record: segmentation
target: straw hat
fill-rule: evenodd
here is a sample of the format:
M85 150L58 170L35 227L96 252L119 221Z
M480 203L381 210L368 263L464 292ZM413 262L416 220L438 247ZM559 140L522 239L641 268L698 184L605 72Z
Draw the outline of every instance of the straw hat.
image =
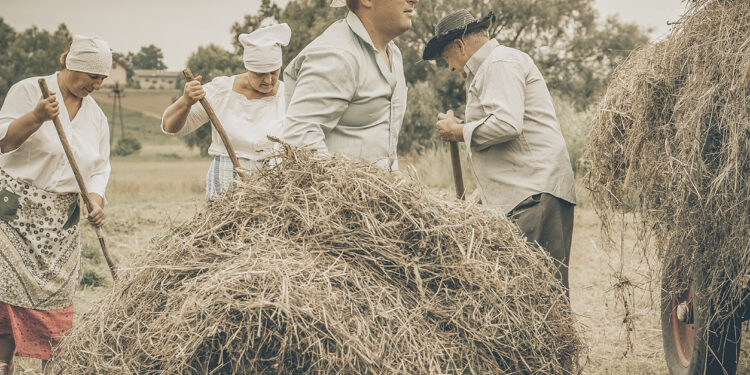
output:
M434 60L440 57L442 51L446 45L456 39L461 37L466 34L479 29L488 28L495 19L495 14L491 12L483 18L478 21L467 9L461 9L444 17L440 20L435 28L435 36L427 44L422 56L422 60Z

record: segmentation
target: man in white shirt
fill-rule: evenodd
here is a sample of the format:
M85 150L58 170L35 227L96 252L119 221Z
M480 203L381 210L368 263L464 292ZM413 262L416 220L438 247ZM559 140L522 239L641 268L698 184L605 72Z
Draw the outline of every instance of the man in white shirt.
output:
M397 144L406 106L406 86L401 52L392 40L411 28L411 18L418 0L334 0L332 6L347 6L350 11L345 19L337 21L304 49L285 69L284 76L287 87L287 111L283 138L290 143L313 148L321 152L339 153L354 159L362 159L388 170L397 170Z
M573 214L576 201L573 171L548 89L541 73L527 54L500 44L488 36L488 28L494 17L491 13L478 21L466 10L460 10L441 19L436 28L436 37L429 41L422 58L430 61L442 57L448 62L450 70L459 72L466 80L467 98L465 124L455 118L452 111L438 115L437 129L443 140L466 142L469 162L484 204L498 208L519 225L529 241L537 243L559 262L559 277L567 290L568 284L568 264L573 226Z

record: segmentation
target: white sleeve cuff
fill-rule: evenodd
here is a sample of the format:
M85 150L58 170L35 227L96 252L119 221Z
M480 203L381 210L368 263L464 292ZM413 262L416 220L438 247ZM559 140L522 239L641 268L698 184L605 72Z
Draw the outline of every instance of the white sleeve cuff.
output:
M105 198L105 193L107 181L105 177L100 175L96 175L91 177L88 188L89 193L95 193L102 197L105 204L107 203L106 196Z

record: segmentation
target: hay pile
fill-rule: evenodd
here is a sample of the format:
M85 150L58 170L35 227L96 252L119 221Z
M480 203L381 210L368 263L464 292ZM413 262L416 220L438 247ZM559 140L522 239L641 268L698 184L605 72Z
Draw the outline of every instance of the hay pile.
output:
M257 373L426 374L448 373L567 374L577 370L581 345L564 291L551 272L551 259L537 249L528 246L512 224L493 211L433 199L417 183L402 181L371 166L338 158L322 158L285 145L278 168L263 167L253 179L159 241L127 270L103 304L89 312L63 341L51 366L52 374L234 374Z
M703 293L714 297L713 305L728 315L731 307L738 302L750 276L750 4L746 1L696 0L676 29L664 40L634 53L616 72L594 118L586 156L589 172L587 179L596 204L606 222L611 222L618 212L632 209L642 217L644 224L640 231L644 250L651 242L662 262L663 274L669 278L672 291L685 288L684 279L701 274Z

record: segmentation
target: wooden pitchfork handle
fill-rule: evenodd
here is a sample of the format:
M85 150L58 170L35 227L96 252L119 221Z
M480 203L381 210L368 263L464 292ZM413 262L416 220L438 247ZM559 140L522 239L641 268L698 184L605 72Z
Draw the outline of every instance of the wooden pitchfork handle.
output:
M71 166L82 196L83 201L86 206L89 213L93 212L93 205L89 198L87 189L79 168L72 151L64 130L58 116L55 116L52 120L61 142L68 161ZM105 243L103 231L100 227L95 226L95 230L99 241L102 252L109 267L113 280L116 280L115 265L108 251ZM47 99L50 95L46 82L44 78L40 78L38 82L43 98Z
M208 115L209 119L211 123L219 134L235 170L240 175L245 175L238 171L241 167L233 147L230 142L227 134L207 99L204 97L199 101ZM183 74L188 82L193 81L194 77L190 69L188 68L183 70Z
M450 149L452 165L454 183L456 191L457 198L461 200L465 200L465 193L462 172L459 151L457 142L451 140L450 145Z

